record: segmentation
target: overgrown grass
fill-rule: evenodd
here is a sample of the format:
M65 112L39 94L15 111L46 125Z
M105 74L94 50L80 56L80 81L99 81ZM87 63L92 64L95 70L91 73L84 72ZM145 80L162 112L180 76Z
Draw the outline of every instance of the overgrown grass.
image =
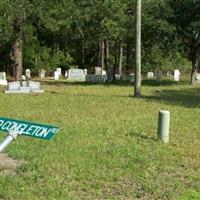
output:
M0 199L80 199L185 199L200 199L199 187L200 181L200 127L199 123L200 109L200 86L189 86L184 83L176 84L170 81L162 84L146 81L142 89L143 98L133 98L133 88L130 84L106 85L68 84L63 83L55 85L44 84L45 94L15 95L0 93L0 115L6 117L56 125L62 129L51 141L46 141L22 136L7 149L8 155L25 161L17 170L15 175L1 175L0 180ZM168 109L171 113L170 143L165 145L156 140L157 114L160 109ZM2 133L0 139L6 135Z

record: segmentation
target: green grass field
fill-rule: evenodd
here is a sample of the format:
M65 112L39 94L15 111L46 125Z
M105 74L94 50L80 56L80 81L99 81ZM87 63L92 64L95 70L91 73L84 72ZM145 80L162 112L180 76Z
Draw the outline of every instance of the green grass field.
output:
M10 157L24 161L15 173L8 174L4 168L0 166L0 199L34 200L41 199L49 200L54 199L62 200L69 199L145 199L149 200L160 199L179 199L183 200L200 199L200 93L200 86L189 86L184 82L178 84L164 80L161 86L155 81L145 81L142 90L143 97L139 99L133 97L133 87L129 84L107 85L92 85L82 84L46 82L44 86L45 94L39 94L13 95L0 92L0 116L49 124L58 125L61 129L57 135L50 141L42 140L24 136L19 137L16 142L9 146L6 151ZM157 116L160 109L167 109L171 113L170 136L170 143L166 145L156 140L157 124ZM0 139L4 138L5 134L1 132Z

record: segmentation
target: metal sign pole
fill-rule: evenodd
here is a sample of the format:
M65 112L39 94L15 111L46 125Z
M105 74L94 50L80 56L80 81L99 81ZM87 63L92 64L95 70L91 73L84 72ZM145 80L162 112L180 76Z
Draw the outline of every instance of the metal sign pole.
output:
M8 145L14 140L16 140L17 136L21 134L19 131L11 130L13 131L10 131L6 138L0 143L0 152L3 152Z

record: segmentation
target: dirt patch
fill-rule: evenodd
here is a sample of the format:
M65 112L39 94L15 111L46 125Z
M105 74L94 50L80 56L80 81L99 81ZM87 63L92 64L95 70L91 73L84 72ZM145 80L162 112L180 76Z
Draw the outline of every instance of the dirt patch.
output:
M8 175L15 174L15 171L17 168L18 167L22 164L22 161L17 160L10 157L6 154L4 153L0 153L0 175Z

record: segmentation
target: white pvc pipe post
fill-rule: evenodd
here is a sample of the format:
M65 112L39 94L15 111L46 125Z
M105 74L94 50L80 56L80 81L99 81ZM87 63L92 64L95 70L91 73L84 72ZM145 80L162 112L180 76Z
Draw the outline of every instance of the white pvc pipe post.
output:
M14 140L16 140L17 137L20 133L16 131L13 131L9 132L9 133L6 137L0 144L0 152L3 152L8 145Z
M170 112L166 110L160 110L158 116L158 122L157 135L158 139L164 142L164 143L168 143L169 141L169 135L170 119Z

